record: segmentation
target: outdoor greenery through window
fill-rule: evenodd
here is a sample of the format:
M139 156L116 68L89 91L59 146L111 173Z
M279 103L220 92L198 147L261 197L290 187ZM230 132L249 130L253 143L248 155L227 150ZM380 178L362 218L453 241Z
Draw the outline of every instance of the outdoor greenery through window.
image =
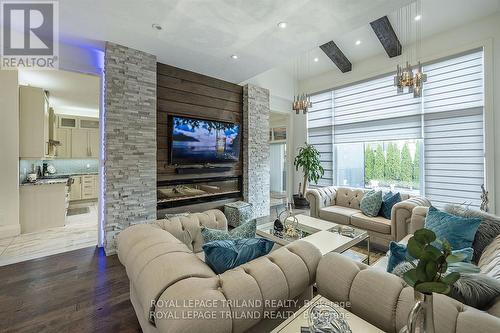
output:
M399 188L418 191L420 187L420 173L421 167L420 160L420 143L417 141L396 141L392 142L381 142L365 144L364 177L364 183L365 187L381 187L394 189Z

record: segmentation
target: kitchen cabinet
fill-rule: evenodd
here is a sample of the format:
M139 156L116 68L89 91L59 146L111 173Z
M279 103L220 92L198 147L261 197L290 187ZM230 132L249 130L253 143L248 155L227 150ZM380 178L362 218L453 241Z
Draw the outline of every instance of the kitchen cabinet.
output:
M99 156L100 140L99 131L97 130L90 130L88 131L89 149L89 157L94 158L98 158Z
M82 184L82 177L80 176L73 176L71 177L70 194L70 201L81 200L82 198L81 186Z
M72 181L70 195L70 201L83 200L89 200L98 198L98 190L99 184L98 175L84 175L80 176L71 176Z
M55 184L51 184L33 185L31 184L20 186L20 217L21 233L29 233L48 229L54 227L60 227L65 225L67 204L66 202L67 188L66 183L59 183Z
M84 129L71 129L71 158L89 158L89 147L88 130Z
M99 153L100 139L98 130L90 129L63 129L66 131L70 131L69 145L68 143L66 147L71 147L69 155L61 155L60 158L99 158Z
M71 129L62 128L58 128L56 131L57 135L57 139L60 143L60 144L56 149L56 158L70 158L72 157L71 152L71 141L72 143L71 136Z
M43 89L29 86L20 86L19 91L19 117L20 139L20 144L19 148L20 158L27 159L42 159L53 158L55 154L55 145L54 141L55 135L56 118L52 109L50 109L46 93Z

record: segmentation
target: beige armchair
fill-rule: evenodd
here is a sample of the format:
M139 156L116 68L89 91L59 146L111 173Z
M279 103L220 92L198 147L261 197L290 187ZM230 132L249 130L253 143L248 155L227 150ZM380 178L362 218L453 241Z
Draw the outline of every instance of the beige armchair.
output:
M336 187L332 186L315 189L309 189L306 193L306 198L310 204L310 212L311 216L337 223L351 225L360 229L367 230L370 235L371 241L387 247L391 240L399 241L412 231L410 229L410 224L414 208L421 206L428 207L431 205L427 198L402 193L402 201L393 206L391 214L391 220L385 218L381 216L371 217L364 215L360 210L360 202L364 195L369 190L356 188Z

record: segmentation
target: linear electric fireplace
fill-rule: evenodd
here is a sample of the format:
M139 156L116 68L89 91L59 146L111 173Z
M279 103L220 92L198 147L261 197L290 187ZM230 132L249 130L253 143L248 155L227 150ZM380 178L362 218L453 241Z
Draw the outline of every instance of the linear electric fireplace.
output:
M241 196L241 181L240 177L213 177L215 178L192 179L169 181L160 182L157 189L158 203L158 208L170 208L199 203L231 198L236 198Z

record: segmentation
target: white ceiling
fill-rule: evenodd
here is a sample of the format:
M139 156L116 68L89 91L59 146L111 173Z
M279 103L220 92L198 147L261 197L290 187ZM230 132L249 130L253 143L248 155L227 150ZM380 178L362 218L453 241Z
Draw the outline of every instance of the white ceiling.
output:
M58 70L19 70L19 81L20 85L28 85L49 91L49 105L54 108L55 113L69 115L95 117L99 117L99 98L100 80L98 76L91 75Z
M141 1L133 0L65 0L59 2L61 39L65 41L80 38L95 40L107 40L155 54L158 61L238 83L274 67L287 63L291 58L326 42L337 38L411 1L409 0L146 0ZM281 21L289 22L287 29L279 29L276 24ZM151 27L154 22L163 26L163 30L157 31ZM237 61L230 58L231 54L239 55Z
M422 37L430 36L479 19L490 15L500 10L500 0L422 0L422 17L420 21L416 22L410 18L413 25L422 24ZM355 67L356 63L378 54L386 53L368 22L361 26L337 37L331 37ZM340 71L318 46L293 59L283 67L297 76L299 80L315 76L331 70ZM386 13L404 47L406 43L403 30L407 23L398 25L397 10ZM354 43L358 40L362 41L359 46ZM320 60L317 62L313 61L316 56Z

